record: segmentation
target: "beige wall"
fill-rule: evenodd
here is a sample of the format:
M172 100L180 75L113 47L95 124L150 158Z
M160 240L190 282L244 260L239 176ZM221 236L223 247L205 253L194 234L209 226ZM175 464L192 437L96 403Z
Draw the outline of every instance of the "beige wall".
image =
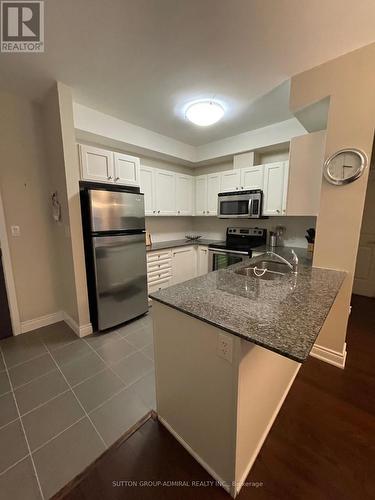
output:
M375 118L375 43L307 71L292 78L290 104L291 110L295 112L312 103L318 101L327 96L331 96L329 111L325 152L325 158L338 149L353 146L364 150L370 158L373 140ZM344 347L351 294L368 174L368 169L359 180L346 186L336 187L323 181L319 216L317 222L317 233L314 258L314 266L344 270L348 272L348 276L317 341L320 346L342 353Z
M42 113L44 129L44 136L48 166L49 182L49 186L50 192L57 191L59 200L62 208L62 216L61 221L57 223L53 223L53 234L56 244L56 256L57 260L56 269L58 283L59 297L59 310L65 311L71 318L78 322L78 314L77 299L74 278L74 272L73 257L71 248L70 231L70 225L63 149L61 134L60 112L57 89L54 85L42 103Z
M0 125L0 186L4 209L17 299L21 322L32 320L59 311L59 292L56 279L56 269L55 248L53 236L53 225L50 207L48 176L48 167L44 154L44 146L42 134L42 125L39 106L12 94L0 93L1 120ZM21 236L16 238L11 236L10 225L20 225Z
M86 272L82 228L79 188L80 173L79 168L79 164L75 134L73 114L73 102L70 88L58 82L57 88L59 104L61 132L65 170L66 185L68 202L70 229L71 249L73 258L74 274L73 276L77 303L78 321L74 318L82 330L79 335L84 335L91 332L86 276Z

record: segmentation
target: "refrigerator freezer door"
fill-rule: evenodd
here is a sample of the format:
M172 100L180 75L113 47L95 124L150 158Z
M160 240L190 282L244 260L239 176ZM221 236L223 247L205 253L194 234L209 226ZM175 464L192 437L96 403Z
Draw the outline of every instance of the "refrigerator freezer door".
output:
M93 244L95 263L95 272L98 318L98 327L100 331L132 319L148 311L146 263L146 257L145 234L136 234L121 236L105 236L93 238Z
M95 190L91 189L89 193L91 216L91 229L94 232L111 231L136 230L142 230L145 228L144 195L141 194L102 190Z

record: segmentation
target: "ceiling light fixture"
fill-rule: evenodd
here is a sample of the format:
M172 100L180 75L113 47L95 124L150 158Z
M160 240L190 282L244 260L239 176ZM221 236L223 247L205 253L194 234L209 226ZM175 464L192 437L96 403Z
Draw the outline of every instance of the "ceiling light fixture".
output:
M187 108L185 114L186 118L193 123L199 126L208 126L213 124L219 121L223 117L224 113L224 109L219 103L212 100L204 100L206 101L201 101L190 103Z

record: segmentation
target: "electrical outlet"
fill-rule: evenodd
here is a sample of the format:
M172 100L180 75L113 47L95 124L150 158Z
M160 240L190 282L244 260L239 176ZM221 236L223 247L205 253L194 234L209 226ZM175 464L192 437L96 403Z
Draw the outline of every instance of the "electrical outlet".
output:
M222 358L226 360L230 363L232 363L233 349L233 339L231 336L224 334L219 334L218 336L217 347L217 355Z
M16 225L12 225L11 228L11 233L13 237L19 237L20 235L20 227Z

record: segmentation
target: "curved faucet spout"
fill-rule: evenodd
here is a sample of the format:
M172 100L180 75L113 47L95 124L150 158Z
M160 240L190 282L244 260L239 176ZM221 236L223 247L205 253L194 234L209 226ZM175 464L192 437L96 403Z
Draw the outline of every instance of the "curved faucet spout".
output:
M294 250L292 249L291 248L292 258L291 262L286 259L280 255L272 251L267 251L266 254L275 256L276 258L280 259L283 263L287 264L290 269L291 269L293 273L297 274L298 270L298 258Z

